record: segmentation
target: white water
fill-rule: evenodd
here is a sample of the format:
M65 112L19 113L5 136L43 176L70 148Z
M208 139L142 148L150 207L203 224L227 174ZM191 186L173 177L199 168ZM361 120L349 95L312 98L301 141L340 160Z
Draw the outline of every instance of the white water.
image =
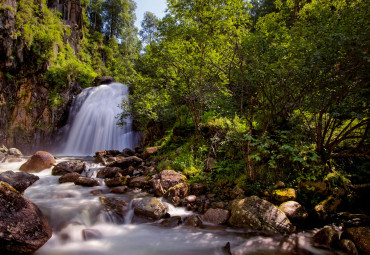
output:
M123 99L128 97L128 87L120 83L112 83L112 84L89 88L85 89L74 99L67 125L64 130L64 135L66 142L63 150L57 154L64 155L72 155L76 156L87 155L92 155L99 150L121 150L125 148L133 148L137 142L137 134L132 131L132 121L129 117L125 120L126 124L123 128L117 125L117 117L123 110L119 107Z
M24 195L37 205L47 218L53 230L53 237L34 254L57 255L164 255L216 255L227 254L222 249L228 241L231 245L231 251L233 255L256 254L291 254L287 250L288 242L281 243L283 237L254 234L247 231L227 228L212 228L199 229L180 226L173 228L165 228L150 224L130 224L134 210L130 210L125 218L125 224L115 224L106 214L103 210L98 199L100 195L91 195L90 190L103 189L103 196L118 197L127 201L134 199L140 199L144 194L138 191L130 194L118 195L108 193L110 189L103 185L103 180L99 179L102 186L87 188L68 183L58 184L58 176L51 176L51 169L47 169L37 174L41 178L27 189ZM298 240L298 246L311 254L333 254L332 252L313 248L309 241L313 233L301 233L292 235L294 239ZM93 229L101 232L102 238L88 241L83 240L82 233L83 229ZM17 171L23 162L16 163L0 163L0 173L7 170ZM178 215L184 218L193 213L169 205L169 212L172 216ZM89 162L90 171L97 170L98 166ZM72 160L70 158L63 158L56 161Z

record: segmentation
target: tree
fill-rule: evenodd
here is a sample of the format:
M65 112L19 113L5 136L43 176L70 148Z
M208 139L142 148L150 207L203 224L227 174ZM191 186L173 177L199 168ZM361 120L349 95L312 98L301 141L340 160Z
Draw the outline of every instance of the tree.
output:
M157 35L158 31L159 19L151 12L146 12L144 15L144 19L142 20L141 25L142 29L139 32L139 36L141 37L141 41L145 44L149 44L154 40Z

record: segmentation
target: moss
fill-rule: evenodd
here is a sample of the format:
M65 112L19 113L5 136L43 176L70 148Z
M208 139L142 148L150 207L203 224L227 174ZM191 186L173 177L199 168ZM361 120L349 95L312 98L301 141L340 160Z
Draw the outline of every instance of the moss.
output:
M274 199L280 202L284 202L294 200L296 200L296 193L295 189L289 188L285 188L287 189L282 189L274 190L272 193Z

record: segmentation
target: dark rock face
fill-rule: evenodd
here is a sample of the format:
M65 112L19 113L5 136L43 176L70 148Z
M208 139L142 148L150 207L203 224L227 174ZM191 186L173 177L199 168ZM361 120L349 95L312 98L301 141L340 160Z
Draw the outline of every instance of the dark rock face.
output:
M312 239L316 244L328 246L334 246L339 240L339 232L334 229L335 228L329 227L325 227L317 232L312 238Z
M25 198L11 186L4 182L0 182L0 231L1 235L0 240L0 254L29 254L33 253L45 243L52 236L52 231L46 219L41 212L32 202Z
M75 186L76 185L79 185L87 187L91 187L98 186L100 185L98 181L92 178L86 177L80 177L74 181Z
M21 171L30 172L39 172L45 169L50 168L54 163L55 165L55 159L52 154L49 153L44 151L37 151L30 159L23 164L20 168Z
M69 173L65 174L58 179L59 183L73 182L78 181L76 180L82 176L80 174L76 172L71 172L73 173Z
M98 173L97 174L97 178L111 178L115 177L116 174L120 172L121 169L117 167L105 167L101 169L100 169Z
M225 224L229 218L230 217L230 213L228 210L220 209L214 209L210 208L212 209L208 209L204 215L202 216L203 221L215 224Z
M148 219L153 220L158 220L164 216L167 212L168 209L166 205L159 200L158 198L150 197L146 197L134 204L134 213L138 216Z
M346 239L342 239L338 244L338 248L342 250L344 252L349 255L358 255L358 252L354 243L353 242L353 241Z
M174 216L163 220L160 224L165 227L172 228L176 227L182 224L182 220L180 216Z
M131 156L131 157L124 158L107 164L108 167L116 167L123 168L121 169L127 168L130 166L137 166L142 164L143 160L135 156Z
M168 189L164 196L170 203L176 206L179 206L181 203L182 199L189 195L189 185L186 183L180 183Z
M370 229L366 227L352 227L354 228L350 228L344 229L344 230L341 236L341 239L347 239L353 241L356 246L359 253L360 254L370 254Z
M294 231L294 227L284 213L276 208L273 204L256 196L252 196L244 199L238 199L234 200L230 203L229 208L231 212L231 216L229 220L229 224L233 226L240 227L250 228L250 229L267 231L269 232L285 234Z
M21 193L39 179L39 177L35 175L23 172L19 172L7 171L0 174L0 180L9 184L14 188Z
M104 212L105 211L111 214L116 219L123 220L124 217L129 208L128 207L128 202L119 198L107 197L104 196L99 198L100 203L103 205Z
M86 166L84 162L78 161L65 161L67 162L62 162L57 164L52 170L52 175L63 175L74 172L80 174L84 171L86 170Z
M115 82L115 79L113 77L109 76L102 76L104 77L99 77L95 78L95 83L97 86L100 85L105 84L109 84Z

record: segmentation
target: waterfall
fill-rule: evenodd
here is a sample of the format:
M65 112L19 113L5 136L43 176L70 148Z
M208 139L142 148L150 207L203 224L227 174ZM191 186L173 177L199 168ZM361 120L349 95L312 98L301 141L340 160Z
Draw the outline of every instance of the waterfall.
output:
M61 154L66 155L92 155L99 150L121 150L125 148L133 148L136 144L139 136L132 129L132 120L129 118L125 119L126 124L122 127L117 125L117 116L123 111L119 106L124 98L128 98L128 87L120 83L113 83L108 85L103 85L96 87L91 87L83 90L73 101L67 126L65 127L63 136L66 142L63 150Z

